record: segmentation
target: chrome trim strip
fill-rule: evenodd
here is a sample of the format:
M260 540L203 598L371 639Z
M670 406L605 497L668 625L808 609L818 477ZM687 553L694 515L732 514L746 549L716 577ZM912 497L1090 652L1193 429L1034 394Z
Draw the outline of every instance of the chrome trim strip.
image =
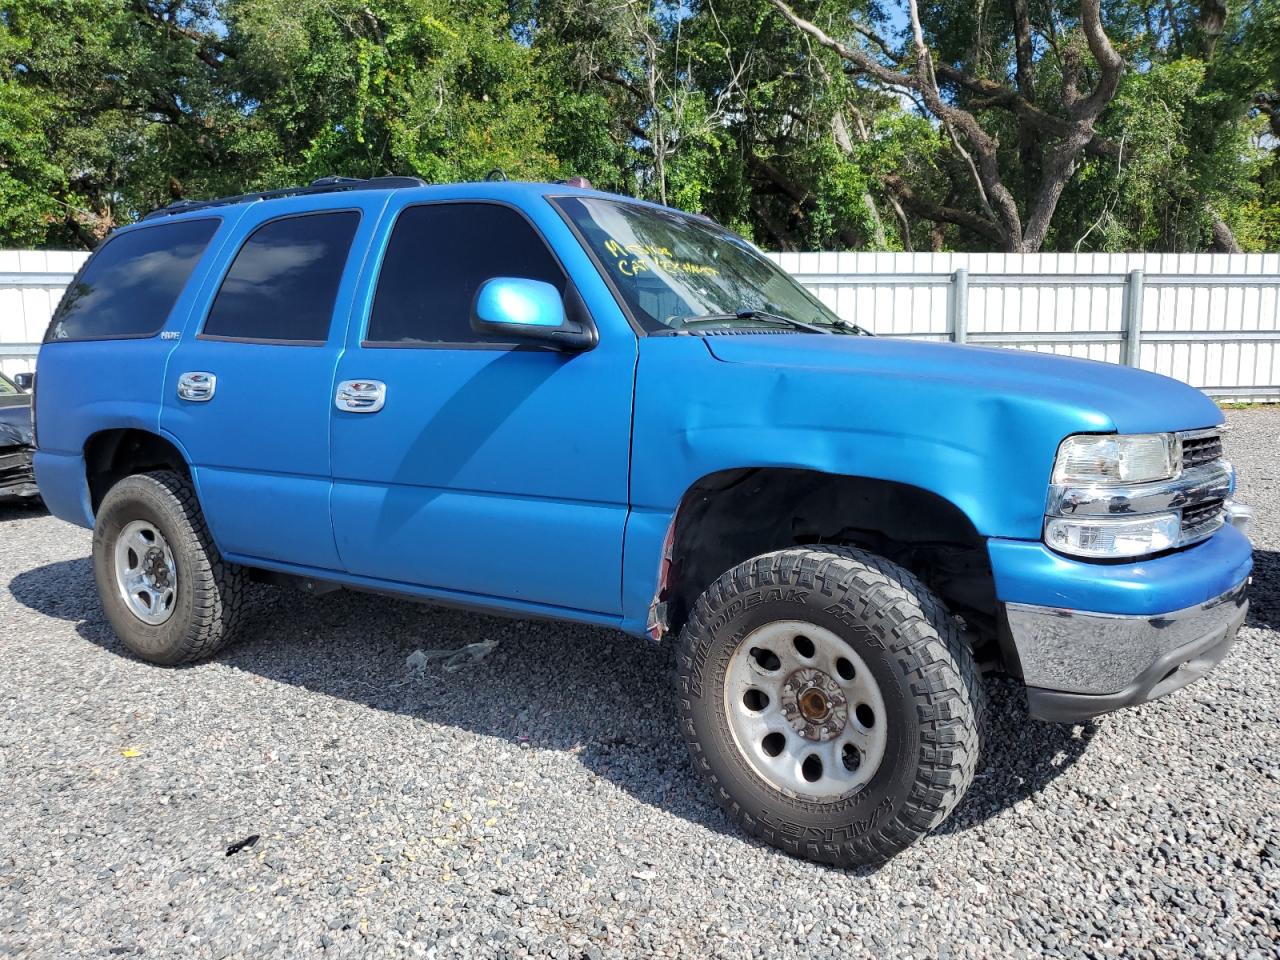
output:
M1051 516L1072 517L1109 517L1119 515L1129 516L1161 512L1214 499L1227 499L1233 491L1234 470L1226 460L1217 460L1183 471L1177 478L1131 485L1054 485L1050 486L1046 513Z
M1118 615L1006 602L1006 616L1027 686L1087 694L1111 694L1122 690L1163 655L1230 626L1242 618L1247 602L1247 577L1230 590L1201 604L1154 616Z

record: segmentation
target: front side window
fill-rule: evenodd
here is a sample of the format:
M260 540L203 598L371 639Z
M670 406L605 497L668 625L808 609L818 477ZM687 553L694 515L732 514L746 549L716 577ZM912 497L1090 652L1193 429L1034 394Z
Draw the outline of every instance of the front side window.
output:
M21 393L15 384L10 381L2 374L0 374L0 396L15 396Z
M216 296L203 331L203 336L227 339L315 344L327 341L337 293L359 218L356 211L340 211L287 217L267 222L256 229L241 247Z
M44 341L127 338L152 336L160 331L220 222L218 218L203 218L148 226L124 232L107 240L89 259L64 294L47 331Z
M517 211L497 204L457 202L405 207L396 221L380 271L365 343L393 345L500 342L503 338L476 332L470 326L471 305L481 284L494 277L517 277L548 282L564 294L567 278L540 236Z
M592 197L560 197L552 201L569 219L637 322L649 333L708 330L716 328L773 329L803 329L796 324L819 328L822 332L865 333L853 324L841 319L749 243L705 219L665 209Z

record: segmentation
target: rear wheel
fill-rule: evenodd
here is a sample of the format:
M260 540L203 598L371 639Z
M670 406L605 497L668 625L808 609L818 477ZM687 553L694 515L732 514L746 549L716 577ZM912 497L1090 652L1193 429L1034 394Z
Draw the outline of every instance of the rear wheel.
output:
M126 647L142 659L165 665L183 664L209 656L231 639L240 608L246 578L242 569L223 560L213 544L189 480L174 471L158 471L126 477L109 489L97 513L92 544L95 578L107 618Z
M971 782L978 758L983 696L973 657L941 602L908 571L880 557L857 549L790 549L758 557L725 574L700 597L679 642L678 679L683 727L695 765L720 803L745 830L797 856L845 866L883 862L931 830L951 812Z

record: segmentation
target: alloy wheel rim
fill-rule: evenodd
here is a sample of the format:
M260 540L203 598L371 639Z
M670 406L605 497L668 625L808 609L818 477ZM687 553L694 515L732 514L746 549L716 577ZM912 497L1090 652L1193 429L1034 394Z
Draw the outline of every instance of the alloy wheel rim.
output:
M120 594L130 612L147 625L161 625L172 616L176 602L178 581L176 567L172 552L164 537L155 525L144 519L129 522L121 531L115 542L115 577Z
M735 744L754 771L774 789L800 799L831 802L858 791L873 777L883 758L887 742L887 719L881 690L862 658L835 633L809 621L784 620L762 625L743 639L729 661L725 685L725 707Z

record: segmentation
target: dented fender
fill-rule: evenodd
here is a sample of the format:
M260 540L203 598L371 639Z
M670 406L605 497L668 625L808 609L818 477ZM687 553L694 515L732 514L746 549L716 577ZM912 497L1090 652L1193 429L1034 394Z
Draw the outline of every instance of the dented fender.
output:
M669 565L670 540L681 498L702 478L719 471L748 467L801 469L908 484L936 494L959 509L982 537L1039 541L1052 464L1060 441L1072 433L1143 432L1217 424L1222 416L1210 400L1179 382L1128 368L1030 353L863 337L764 333L700 337L652 337L641 339L635 401L631 494L623 573L624 627L651 636Z

